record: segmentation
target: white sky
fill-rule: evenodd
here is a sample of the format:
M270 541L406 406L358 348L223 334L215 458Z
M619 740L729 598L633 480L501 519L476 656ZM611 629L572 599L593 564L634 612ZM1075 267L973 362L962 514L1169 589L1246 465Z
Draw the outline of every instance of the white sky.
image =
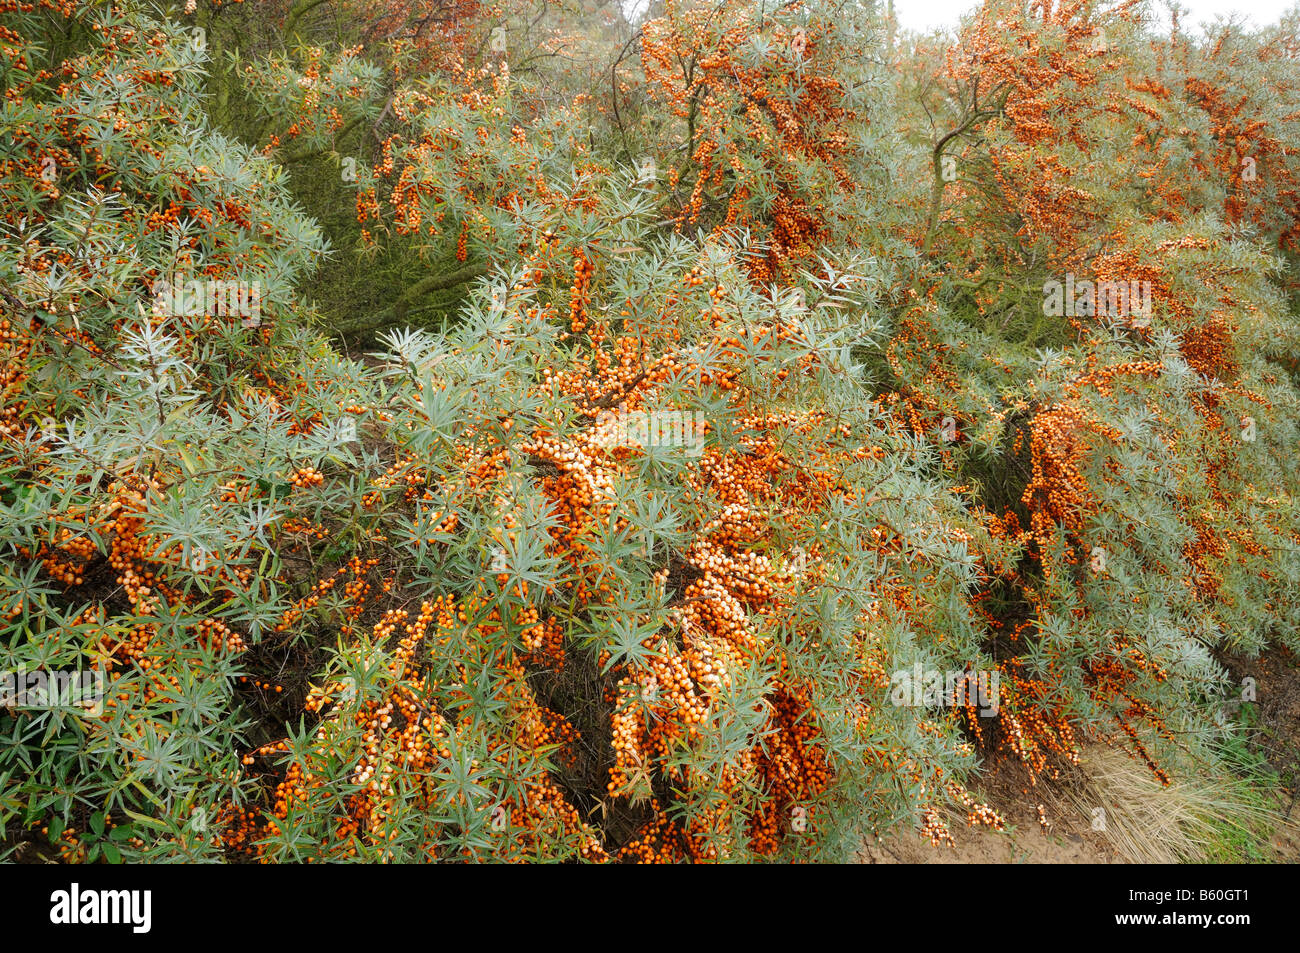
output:
M1259 27L1276 23L1283 12L1295 5L1296 0L1180 0L1180 5L1189 11L1181 20L1184 31L1193 32L1202 22L1213 22L1217 16L1227 17L1233 14L1245 14L1249 23ZM968 12L979 5L978 0L895 0L895 11L901 27L926 33L931 29L955 26L961 14Z

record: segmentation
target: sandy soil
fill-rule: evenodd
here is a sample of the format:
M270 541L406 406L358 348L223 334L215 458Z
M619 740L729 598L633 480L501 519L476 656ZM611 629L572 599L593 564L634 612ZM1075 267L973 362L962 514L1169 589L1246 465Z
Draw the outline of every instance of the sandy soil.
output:
M1087 864L1117 863L1122 861L1101 835L1091 830L1091 819L1064 805L1061 794L1042 782L1031 788L1024 773L1008 765L987 775L979 793L1006 820L1006 830L999 832L985 827L969 828L962 814L953 813L944 817L956 846L935 847L915 834L895 835L865 846L860 856L861 863L985 864L996 863ZM1045 826L1040 820L1037 808L1042 803Z

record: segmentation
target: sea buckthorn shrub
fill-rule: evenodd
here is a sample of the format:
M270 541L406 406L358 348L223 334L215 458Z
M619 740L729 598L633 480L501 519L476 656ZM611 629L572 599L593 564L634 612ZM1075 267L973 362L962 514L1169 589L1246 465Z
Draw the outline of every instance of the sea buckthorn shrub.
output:
M264 126L272 128L262 149L268 154L278 151L288 165L311 154L327 152L361 122L374 122L382 108L384 71L363 57L360 46L334 54L323 47L304 47L284 53L275 51L241 64L236 73L248 98L257 105L255 114ZM283 128L275 128L287 117L293 121Z
M102 712L93 718L61 710L4 714L3 811L6 826L25 825L70 859L119 858L168 839L182 855L203 855L203 811L234 796L241 784L236 739L249 723L244 704L275 706L273 685L249 681L238 662L273 620L285 575L268 557L291 506L288 474L331 447L321 434L309 435L310 402L344 384L271 385L282 361L325 360L324 351L284 322L296 282L323 248L314 225L292 209L272 165L207 127L199 102L203 57L182 30L133 10L91 5L5 9L6 98L4 108L0 347L5 379L0 395L0 634L4 670L102 669L110 683ZM165 281L177 288L193 282L192 307L158 287ZM88 817L104 832L106 814L114 835L88 844ZM52 30L77 47L42 45ZM207 288L237 291L215 302Z
M1191 120L1179 125L1177 133L1187 140L1193 183L1216 193L1205 198L1205 205L1217 205L1226 224L1252 227L1279 247L1295 253L1300 206L1297 202L1297 160L1287 144L1294 138L1297 117L1289 105L1297 96L1296 76L1290 66L1296 54L1293 17L1283 17L1277 26L1252 34L1233 24L1215 24L1201 44L1193 45L1185 35L1172 39L1155 75L1142 86L1154 96L1186 112Z
M884 79L887 66L882 20L866 6L851 3L787 4L771 8L743 2L696 4L668 0L660 16L644 24L638 81L656 118L657 132L646 132L646 147L665 169L669 210L678 229L743 230L747 236L750 280L760 285L796 283L800 267L811 267L829 247L843 253L862 252L868 233L875 237L870 252L879 253L891 245L876 213L887 200L890 151L894 144L893 102Z
M68 860L717 862L846 860L868 836L906 829L947 845L946 806L996 828L1003 820L973 794L980 758L1014 758L1036 779L1074 761L1089 738L1123 747L1164 780L1207 758L1234 726L1214 713L1230 692L1220 655L1297 643L1296 379L1286 138L1294 109L1289 34L1224 31L1205 42L1153 36L1137 5L988 3L951 43L904 41L852 4L670 4L635 32L585 30L573 12L449 4L177 9L163 22L134 4L0 6L5 93L0 168L0 668L103 669L109 686L102 710L0 712L0 820L21 847ZM1146 281L1152 307L1139 315L1044 307L1047 281ZM898 698L897 673L998 673L996 706ZM490 51L496 19L536 27L520 55ZM1276 106L1245 99L1233 69L1275 73ZM572 33L585 54L613 45L601 68L558 66ZM1269 185L1251 192L1241 159L1253 151Z
M936 808L949 800L979 808L960 784L975 755L951 717L887 703L888 672L921 660L959 667L979 659L965 598L978 581L955 500L923 474L928 448L873 413L846 344L852 311L875 308L872 273L838 275L816 308L754 291L739 248L655 235L650 208L576 149L563 173L580 188L561 198L539 174L536 190L553 201L554 230L522 230L531 206L513 202L487 220L499 259L525 241L446 336L399 333L379 366L353 364L304 332L291 285L325 250L269 163L203 126L196 99L200 54L184 31L131 12L89 19L88 53L62 70L62 94L35 60L32 83L10 96L28 111L6 140L6 174L26 186L6 193L5 228L27 237L5 260L6 312L4 633L11 667L104 667L111 687L103 712L5 716L16 734L5 752L5 810L70 859L727 859L848 856L866 831L912 820L940 837ZM161 279L259 282L257 321L203 302L193 314L154 293ZM686 414L690 442L667 448L608 442L601 415ZM96 140L83 118L113 109L82 101L98 73L112 78L97 94L132 113L127 142ZM486 133L454 157L467 181L502 144ZM50 149L61 158L55 189L37 172ZM437 150L433 136L400 155L426 162ZM430 105L465 109L460 92Z
M556 142L562 157L586 153L597 167L609 157L610 69L606 56L617 24L626 25L615 3L588 6L505 4L482 6L470 0L375 5L336 0L303 8L289 32L261 22L265 14L228 10L210 17L214 46L233 63L219 90L228 101L219 111L222 130L258 144L270 158L290 170L289 191L319 223L333 246L330 264L312 283L312 297L329 329L353 340L410 321L430 326L455 318L473 281L497 260L499 212L523 201L553 202L556 196L535 196L533 181L541 165L554 165ZM498 155L471 148L470 135L477 146L509 146ZM544 129L534 122L544 107L555 125ZM560 100L568 102L568 112L553 108Z
M1234 695L1217 660L1220 651L1260 652L1271 642L1296 645L1295 471L1283 449L1295 435L1294 321L1286 312L1288 219L1272 201L1219 156L1214 141L1228 129L1199 90L1207 72L1224 79L1223 47L1243 42L1231 29L1198 48L1177 34L1163 46L1141 31L1140 9L1124 4L1102 17L1092 6L988 4L976 14L947 58L952 108L939 125L934 162L952 155L953 185L935 175L931 215L915 239L935 267L927 306L911 308L888 334L895 402L915 428L941 443L955 483L971 485L990 530L1008 549L985 554L998 582L991 588L990 645L1010 685L996 734L1036 773L1076 756L1082 732L1117 742L1161 776L1185 755L1204 761L1223 728L1218 694ZM1048 281L1066 282L1070 280L1144 285L1150 308L1109 313L1096 306L1054 313L1045 306ZM1251 137L1232 144L1243 151L1257 139L1283 187L1291 176L1266 145L1288 128L1286 108L1251 111ZM1280 56L1281 38L1272 37L1232 62L1246 72ZM1256 201L1268 211L1244 229L1242 204ZM946 414L958 438L945 443L936 422ZM1133 184L1129 197L1113 187L1113 177Z
M261 812L232 808L225 843L250 858L513 859L727 860L849 857L865 832L931 816L932 837L945 835L935 808L952 801L998 824L961 786L975 756L953 717L889 703L889 672L918 663L956 668L979 663L978 631L966 601L979 582L959 506L924 475L928 450L896 426L852 411L867 400L862 381L836 343L841 316L770 300L749 287L735 248L658 240L626 207L617 214L656 261L652 274L593 243L580 318L574 315L574 291L537 279L535 269L494 277L476 292L463 324L441 337L409 331L390 336L381 389L406 388L374 436L392 446L393 463L371 479L363 499L377 565L356 575L340 631L337 604L315 598L320 589L337 594L339 573L321 578L283 622L285 634L339 645L303 708L324 716L315 727L262 745L243 759L269 793ZM613 417L676 413L701 422L700 445L663 446L607 429ZM612 179L592 195L601 208L619 202L621 182ZM396 574L384 568L396 551L404 565Z

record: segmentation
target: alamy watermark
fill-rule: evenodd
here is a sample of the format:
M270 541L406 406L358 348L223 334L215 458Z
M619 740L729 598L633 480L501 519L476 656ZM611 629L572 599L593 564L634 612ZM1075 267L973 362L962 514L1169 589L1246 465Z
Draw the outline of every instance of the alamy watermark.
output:
M96 717L103 713L107 682L107 672L102 666L88 670L47 671L40 669L30 671L21 666L16 670L0 671L0 708L15 710L45 710L74 709Z
M668 447L683 449L687 455L697 456L703 453L706 428L703 416L700 412L664 411L628 411L621 404L618 411L601 411L596 419L595 440L598 445L608 448L638 446L644 449Z
M83 889L74 881L67 890L57 890L51 893L49 919L52 924L63 925L93 924L98 925L115 924L130 925L134 934L150 933L152 893L147 889L116 890L104 889Z
M1152 309L1151 284L1148 280L1110 281L1076 280L1074 273L1067 273L1064 283L1050 278L1043 286L1043 315L1057 317L1111 317L1129 321L1135 328L1149 326Z
M248 282L224 279L187 279L179 275L161 278L151 286L154 313L173 317L206 315L240 317L245 327L260 327L262 314L262 287L260 281Z
M909 669L896 670L890 678L890 700L894 705L902 707L976 707L981 717L995 716L999 709L999 671L976 671L966 670L943 672L931 669L927 670L918 662Z

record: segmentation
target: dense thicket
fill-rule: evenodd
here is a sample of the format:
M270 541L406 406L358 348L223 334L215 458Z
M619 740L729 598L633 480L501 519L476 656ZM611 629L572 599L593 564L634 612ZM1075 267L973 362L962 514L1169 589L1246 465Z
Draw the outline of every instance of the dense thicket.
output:
M104 671L109 693L101 709L31 707L0 714L0 816L15 841L54 845L67 860L721 860L850 858L868 834L913 828L943 843L945 804L996 827L1002 820L968 792L983 758L1013 757L1036 779L1074 761L1087 738L1121 746L1162 778L1209 769L1237 728L1220 653L1300 648L1297 470L1300 330L1293 309L1299 204L1297 17L1265 31L1160 29L1143 3L988 1L953 37L902 37L870 2L664 3L631 23L615 5L419 0L155 4L0 0L0 668ZM977 694L909 693L910 676L974 679Z

